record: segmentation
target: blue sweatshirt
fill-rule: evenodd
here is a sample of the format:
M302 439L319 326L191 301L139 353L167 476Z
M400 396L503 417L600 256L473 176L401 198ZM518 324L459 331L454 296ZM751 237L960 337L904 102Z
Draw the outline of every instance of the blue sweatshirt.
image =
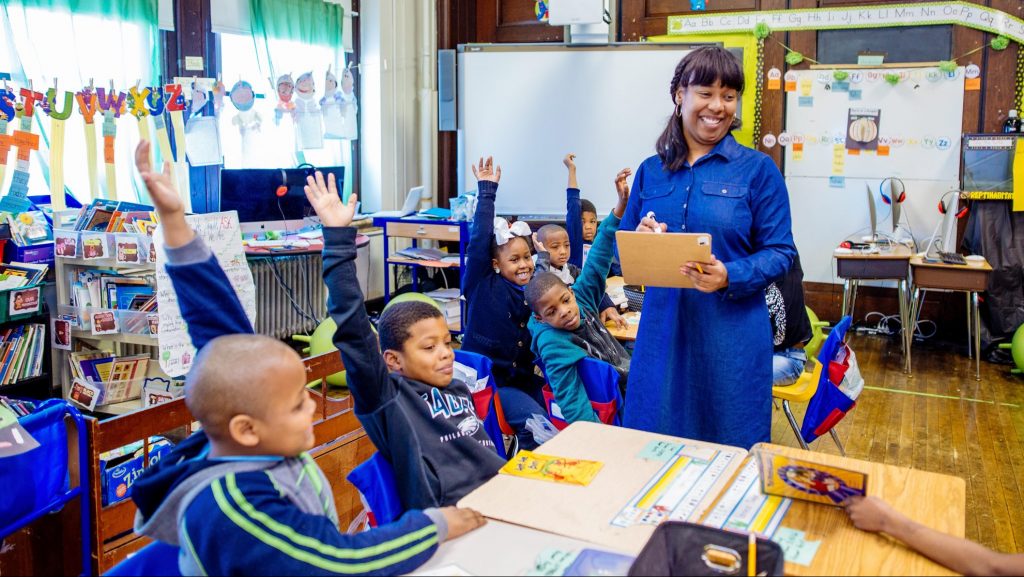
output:
M495 445L478 419L468 385L455 379L447 387L439 388L388 371L366 313L356 274L355 228L324 228L323 277L330 293L328 309L338 328L333 339L346 368L356 415L376 447L394 468L400 499L406 509L455 505L461 498L494 476L505 462L496 452Z
M545 372L566 422L598 420L592 407L576 365L582 359L588 356L611 362L621 374L628 373L629 355L598 320L598 308L605 291L607 274L613 252L613 240L620 221L614 214L610 214L601 224L581 275L572 288L579 308L581 327L574 331L561 330L531 317L529 327L532 334L532 349L544 364Z
M280 456L207 458L209 442L202 430L188 438L154 466L149 467L133 487L132 498L138 507L136 531L181 548L178 568L186 575L389 575L410 572L427 561L447 535L447 527L439 511L411 511L392 524L353 536L340 532L330 484L308 453L290 459ZM168 250L168 272L177 293L181 314L198 349L218 336L241 333L253 334L253 329L227 277L204 242L199 237L186 246Z
M567 188L566 193L567 200L566 229L570 244L570 255L568 263L574 279L578 277L583 266L583 253L584 247L580 193L579 188ZM602 295L598 311L603 311L609 308L616 308L610 297L606 293Z

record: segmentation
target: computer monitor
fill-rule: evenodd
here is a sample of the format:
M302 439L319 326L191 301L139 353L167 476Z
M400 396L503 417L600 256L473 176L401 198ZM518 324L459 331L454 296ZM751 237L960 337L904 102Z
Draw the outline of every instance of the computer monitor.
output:
M221 171L220 203L219 210L224 211L237 210L243 233L257 233L270 230L277 231L297 230L311 223L310 218L316 215L305 196L304 187L307 177L319 169L327 179L329 174L334 173L338 190L342 194L344 179L344 167L319 167L313 168L279 169L226 169ZM276 195L281 186L287 189L283 196Z
M937 249L943 252L957 252L956 240L957 240L957 215L960 195L954 192L946 195L942 200L945 209L938 233L938 237L935 241Z
M1024 134L969 134L963 136L961 176L961 188L966 198L973 200L990 200L1011 199L1013 190L1013 161L1016 147L1023 145Z
M866 242L873 242L878 239L877 230L877 212L875 202L875 198L871 186L865 182L867 200L869 209L869 211L871 234L870 239Z

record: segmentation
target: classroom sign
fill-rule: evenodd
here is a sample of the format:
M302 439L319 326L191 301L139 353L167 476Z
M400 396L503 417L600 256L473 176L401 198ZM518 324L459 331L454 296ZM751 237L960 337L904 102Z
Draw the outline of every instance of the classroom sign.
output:
M673 16L668 17L668 35L712 34L752 32L757 25L764 24L774 31L816 30L931 25L959 25L1007 37L1019 43L1024 43L1024 21L1002 11L961 1L897 4L866 7L853 7L795 10L785 10Z

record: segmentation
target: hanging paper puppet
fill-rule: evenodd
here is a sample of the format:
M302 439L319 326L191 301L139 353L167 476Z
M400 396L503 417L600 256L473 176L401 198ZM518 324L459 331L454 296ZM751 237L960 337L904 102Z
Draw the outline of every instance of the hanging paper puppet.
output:
M295 86L297 95L294 112L295 118L296 144L297 150L319 149L323 147L323 131L320 107L315 99L315 83L311 72L306 72L299 76Z
M345 119L345 129L342 137L353 140L358 138L358 120L357 118L358 106L356 95L354 91L354 77L351 65L343 71L341 81L341 92L342 112Z
M275 123L279 124L281 119L286 111L292 116L296 107L295 103L293 102L294 82L290 74L286 74L279 77L275 86L278 96L278 103L275 109Z
M255 95L252 85L244 80L240 80L233 85L229 95L229 99L238 112L232 119L232 124L238 128L243 140L247 134L260 131L262 119L258 112L254 109Z
M338 89L338 80L328 67L325 80L325 92L320 101L324 126L324 137L328 139L340 139L344 138L345 119L342 106L342 97Z

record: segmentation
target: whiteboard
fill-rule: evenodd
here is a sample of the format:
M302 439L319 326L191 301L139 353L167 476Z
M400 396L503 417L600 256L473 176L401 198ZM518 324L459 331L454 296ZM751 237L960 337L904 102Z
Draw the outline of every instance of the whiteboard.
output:
M802 140L804 152L795 154L792 144L786 147L786 176L821 177L837 176L872 179L893 176L904 179L946 181L957 180L959 172L964 90L964 68L948 74L934 68L884 69L862 69L849 71L848 90L836 90L832 70L789 71L786 79L795 78L797 90L787 93L786 122L785 134L791 139ZM879 144L889 144L889 153L886 157L867 150L856 156L844 154L843 169L838 171L833 158L836 144L846 144L847 121L851 109L880 109ZM900 74L904 79L893 87L884 80L885 73ZM852 92L860 90L859 100Z
M676 65L695 45L642 43L593 46L537 45L459 46L458 62L459 191L473 190L476 185L469 163L491 154L503 170L496 205L498 214L564 216L567 172L561 161L567 153L575 153L581 196L594 202L599 214L609 213L615 203L614 176L624 167L636 169L643 160L655 153L655 143L674 111L669 88Z

